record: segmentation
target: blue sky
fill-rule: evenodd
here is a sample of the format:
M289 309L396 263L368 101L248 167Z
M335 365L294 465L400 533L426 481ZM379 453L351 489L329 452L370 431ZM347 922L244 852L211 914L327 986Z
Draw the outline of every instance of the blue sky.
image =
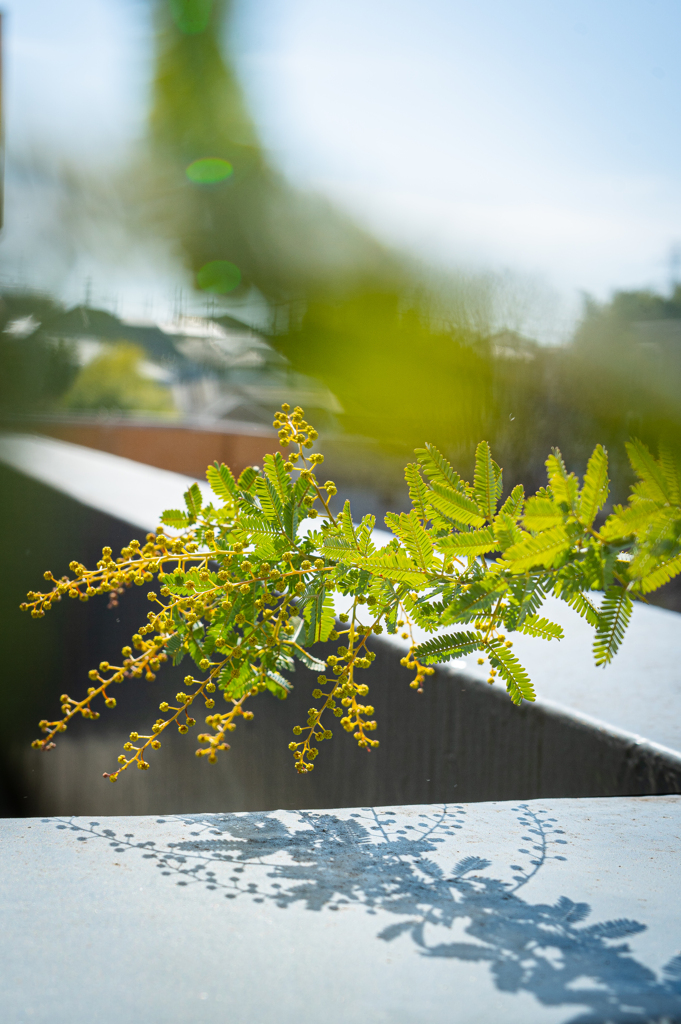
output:
M613 287L667 286L669 253L681 240L681 70L677 56L681 32L680 0L466 0L240 0L235 17L236 58L253 112L271 156L295 183L325 192L387 239L443 264L510 269L538 276L567 296L584 289L605 297ZM7 131L10 150L39 149L98 164L117 157L142 132L149 40L145 0L7 0Z

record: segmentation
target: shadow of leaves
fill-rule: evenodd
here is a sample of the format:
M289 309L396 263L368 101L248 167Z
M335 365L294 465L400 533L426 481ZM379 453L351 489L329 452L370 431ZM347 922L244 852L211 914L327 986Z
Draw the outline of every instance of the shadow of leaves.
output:
M519 862L509 866L510 880L491 876L489 859L468 855L449 868L441 845L465 826L466 809L460 805L435 808L405 821L399 810L366 808L343 817L323 812L182 815L158 820L159 826L179 821L193 829L181 842L136 841L132 833L121 836L93 821L86 826L76 820L59 822L58 828L72 828L80 841L105 838L118 853L135 851L155 863L162 875L173 878L178 886L199 885L230 899L249 897L256 903L271 902L283 911L297 903L312 912L358 907L370 914L400 918L381 927L376 938L388 944L408 935L422 957L489 963L495 986L506 993L528 992L545 1006L572 1006L578 1011L568 1024L628 1024L681 1022L681 954L670 961L660 976L636 959L625 939L645 930L647 925L627 918L584 925L591 912L590 905L562 896L553 904L531 903L520 893L550 859L566 860L564 832L546 813L521 805L516 810L524 846L518 848ZM455 928L458 941L446 941Z

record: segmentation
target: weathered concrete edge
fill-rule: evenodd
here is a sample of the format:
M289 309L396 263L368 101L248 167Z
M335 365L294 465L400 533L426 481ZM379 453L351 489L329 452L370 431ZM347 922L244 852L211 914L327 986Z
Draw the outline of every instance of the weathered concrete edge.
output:
M609 724L595 717L568 707L560 702L540 697L536 702L523 701L523 707L530 712L542 713L570 727L581 727L622 748L630 754L639 753L644 759L664 764L681 778L681 752L640 735ZM487 699L507 700L507 693L488 684L465 670L453 667L447 663L441 663L436 666L436 673L440 673L474 688ZM375 638L376 642L387 649L404 654L409 648L409 643L395 636L388 635Z
M206 500L213 495L207 482L109 453L40 435L0 432L0 462L9 469L64 495L83 506L113 517L135 529L154 532L165 509L178 506L186 489L197 482ZM102 486L102 479L93 478L93 471L101 477L107 476L106 486ZM28 454L38 454L38 460L23 458ZM79 471L75 478L69 471L75 468Z
M545 710L550 714L556 717L561 717L569 721L582 724L593 730L604 734L622 743L628 747L637 749L652 756L661 758L666 760L677 769L681 771L681 752L647 739L640 735L610 725L597 718L564 706L558 702L547 699L541 699L536 702L536 707Z

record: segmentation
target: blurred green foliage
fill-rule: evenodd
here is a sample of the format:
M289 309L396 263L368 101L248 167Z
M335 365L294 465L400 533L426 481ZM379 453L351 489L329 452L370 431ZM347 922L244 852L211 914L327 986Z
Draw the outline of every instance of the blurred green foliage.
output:
M410 447L421 437L475 444L492 417L493 373L488 341L454 325L438 330L417 307L404 308L396 292L365 291L337 299L311 298L299 323L274 340L296 369L322 378L339 397L344 410L343 422L350 431L379 439L392 448Z
M614 493L624 497L630 470L615 452L634 431L654 445L661 433L673 438L681 416L674 344L650 342L641 323L681 323L681 302L647 293L620 293L604 306L588 301L573 344L551 350L504 328L494 310L493 284L483 297L455 274L437 297L424 270L382 245L329 206L300 192L269 167L228 57L229 0L215 0L210 7L195 0L158 0L156 69L150 131L155 173L164 181L169 201L163 216L169 220L195 275L212 262L226 262L240 269L241 283L232 295L238 297L256 288L271 310L272 343L288 359L293 370L319 378L337 396L344 410L339 420L348 432L375 438L387 449L403 455L426 438L443 447L461 470L470 473L474 446L482 436L489 439L510 475L535 488L543 476L543 454L548 446L560 445L571 468L583 470L588 454L599 440L613 448ZM220 181L191 180L187 170L209 160L229 161L234 173Z
M48 297L25 294L5 294L0 300L0 415L9 415L31 411L48 411L69 387L78 371L71 345L65 341L45 339L36 332L39 324L61 312L63 308Z
M229 0L214 0L209 6L202 0L157 0L155 69L149 127L151 177L148 188L160 229L180 240L188 264L195 275L208 263L225 260L239 268L244 295L253 286L276 308L307 298L311 290L333 291L365 286L367 280L395 283L401 262L368 234L322 200L299 192L271 167L261 147L234 70L224 56L224 42L230 10ZM226 162L233 172L224 174Z
M144 376L142 365L145 355L142 348L128 342L121 341L110 346L81 369L70 388L63 396L59 404L62 409L78 411L101 411L116 412L147 411L159 413L171 413L175 410L170 390Z
M634 434L653 446L661 439L677 451L681 451L681 288L677 287L668 299L651 291L622 291L615 294L610 302L599 304L587 299L582 319L566 352L566 387L575 415L591 425L591 433L598 431L603 442L613 447Z

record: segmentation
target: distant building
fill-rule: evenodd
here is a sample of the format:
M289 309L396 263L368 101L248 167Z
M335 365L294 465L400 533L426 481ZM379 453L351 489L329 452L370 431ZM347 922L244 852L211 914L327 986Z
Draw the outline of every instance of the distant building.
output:
M271 423L273 411L285 401L301 405L312 414L320 425L329 427L342 409L336 397L314 379L291 371L284 356L277 352L264 334L230 316L211 318L181 315L170 321L133 320L120 318L111 313L81 305L68 309L52 304L36 313L28 313L21 307L21 314L5 322L4 334L18 342L28 338L39 339L50 344L67 343L76 363L84 367L112 344L123 341L134 343L144 350L146 358L139 366L140 374L170 388L178 415L183 419L205 423L229 419L266 424Z

